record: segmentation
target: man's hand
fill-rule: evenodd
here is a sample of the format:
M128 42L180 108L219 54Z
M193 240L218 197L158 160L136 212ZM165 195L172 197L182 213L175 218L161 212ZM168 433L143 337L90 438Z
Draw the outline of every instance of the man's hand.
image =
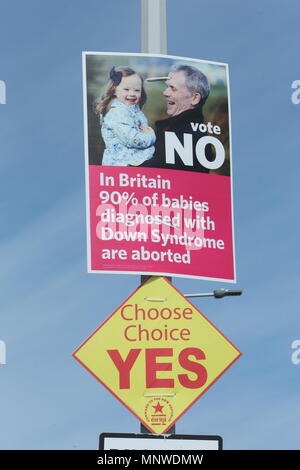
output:
M155 134L153 129L149 126L144 125L140 125L140 128L142 132L150 134Z

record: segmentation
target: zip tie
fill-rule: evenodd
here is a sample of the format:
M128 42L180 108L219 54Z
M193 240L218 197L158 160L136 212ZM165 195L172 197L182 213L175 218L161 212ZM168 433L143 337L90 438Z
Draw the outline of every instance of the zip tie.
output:
M158 396L161 397L166 396L171 397L176 396L175 392L174 394L145 394L142 396L147 397L154 397Z
M169 79L169 77L154 77L150 78L146 78L146 81L152 82L153 81L157 81L164 80L164 81Z
M168 299L154 298L144 298L144 300L148 301L159 302L163 302L167 300Z

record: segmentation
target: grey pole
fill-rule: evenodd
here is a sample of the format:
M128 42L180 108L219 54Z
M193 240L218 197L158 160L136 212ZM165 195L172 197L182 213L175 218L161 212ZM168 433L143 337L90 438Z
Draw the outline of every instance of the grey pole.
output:
M151 54L167 54L167 32L166 9L166 0L141 0L141 52ZM141 433L148 433L150 432L141 422ZM168 434L175 434L175 424L168 430ZM141 282L143 282L147 276L141 276ZM171 281L170 277L167 278Z
M166 0L141 0L141 53L158 54L167 54L167 29L166 6ZM143 282L148 276L141 275L141 282ZM172 277L166 277L171 281L172 281Z
M153 54L167 54L167 31L166 8L166 0L141 0L141 52Z
M0 80L0 104L6 104L6 85L4 81L2 80Z

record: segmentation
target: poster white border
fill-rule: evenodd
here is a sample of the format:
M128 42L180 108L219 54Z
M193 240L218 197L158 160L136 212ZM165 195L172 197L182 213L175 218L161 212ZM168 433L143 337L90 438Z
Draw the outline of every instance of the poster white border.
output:
M165 276L198 279L221 282L236 283L236 267L235 244L234 216L233 195L233 166L231 120L230 83L229 78L229 71L228 64L220 62L208 60L162 54L131 53L119 52L108 52L82 51L82 58L83 88L83 104L84 126L84 142L85 164L85 185L86 207L86 221L87 251L87 272L91 274L97 273L116 274L144 275ZM90 200L89 173L88 129L87 111L87 98L86 55L128 56L153 57L159 57L169 59L182 60L224 66L226 71L228 102L228 115L229 127L230 149L230 183L231 209L232 221L231 225L232 231L231 235L232 239L233 264L234 278L230 279L214 278L210 277L157 272L141 271L136 272L130 271L91 270L91 263L90 210L89 204Z

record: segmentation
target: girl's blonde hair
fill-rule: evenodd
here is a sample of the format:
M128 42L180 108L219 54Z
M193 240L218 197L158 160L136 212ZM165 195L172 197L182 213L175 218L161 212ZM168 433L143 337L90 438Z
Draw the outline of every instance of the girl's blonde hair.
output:
M105 115L110 109L113 98L115 98L115 90L118 85L114 82L112 78L110 78L107 85L106 89L102 96L96 101L95 106L95 111L97 115ZM144 81L142 76L138 73L129 67L121 67L113 68L114 74L119 73L123 74L121 78L137 74L140 77L142 85L141 90L141 97L138 104L141 109L146 102L147 96L144 87Z

